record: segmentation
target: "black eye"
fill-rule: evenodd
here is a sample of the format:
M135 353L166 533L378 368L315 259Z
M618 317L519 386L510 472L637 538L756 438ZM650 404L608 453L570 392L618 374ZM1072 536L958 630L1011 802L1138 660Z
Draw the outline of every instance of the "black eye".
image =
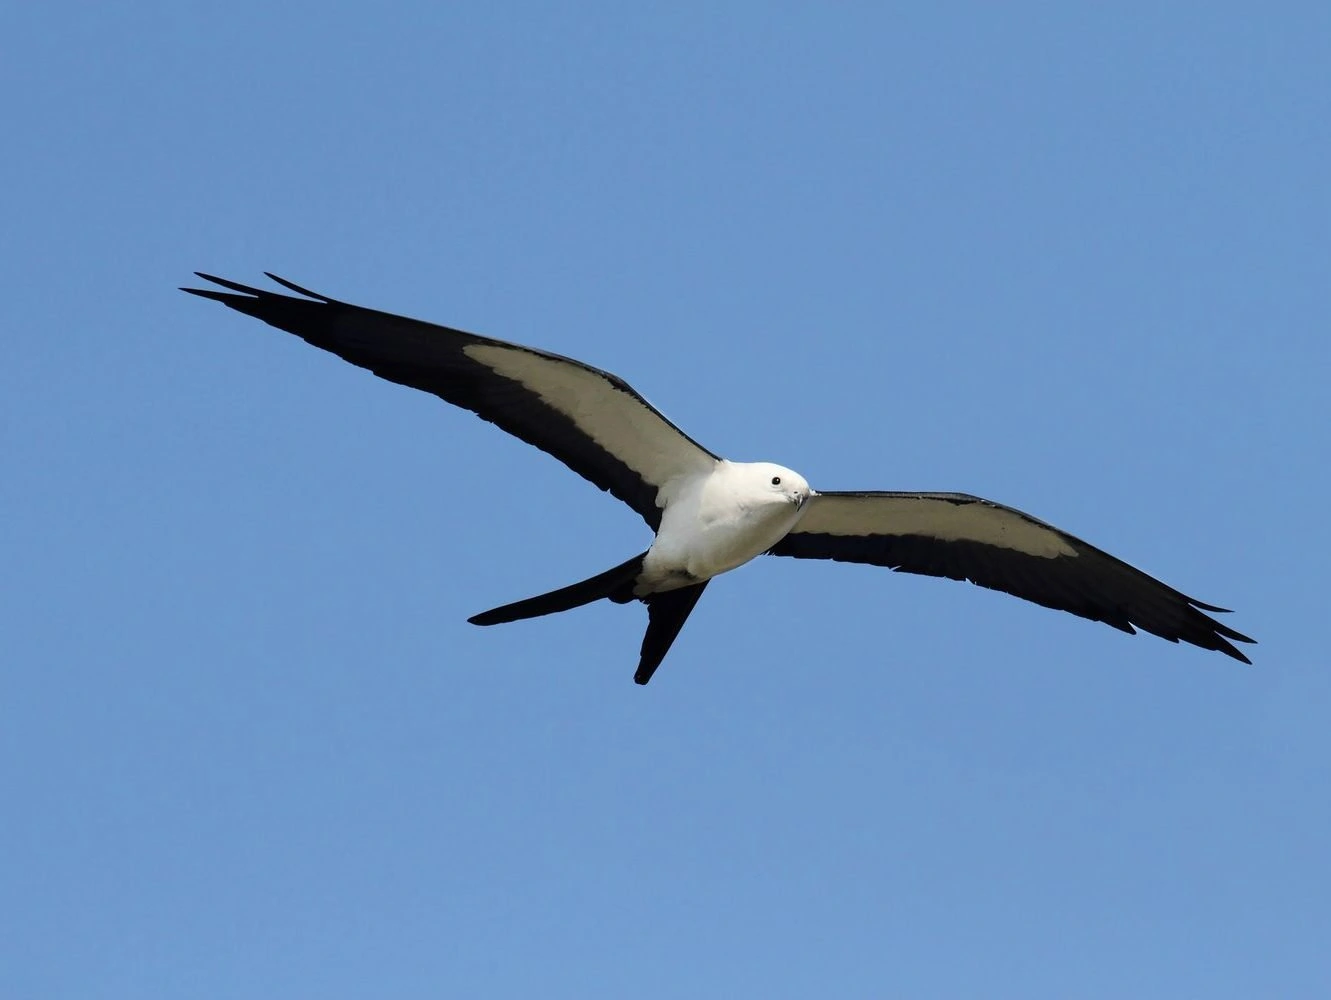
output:
M774 476L771 481L771 484L778 487L781 483L781 478L778 476Z

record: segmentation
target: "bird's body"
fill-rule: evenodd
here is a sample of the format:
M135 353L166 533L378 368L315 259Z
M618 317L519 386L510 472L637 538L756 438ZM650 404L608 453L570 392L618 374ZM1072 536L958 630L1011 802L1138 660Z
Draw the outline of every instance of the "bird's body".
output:
M685 584L705 581L742 565L773 548L793 528L812 492L804 478L791 470L769 463L740 463L721 460L706 475L685 477L667 491L660 528L644 560L644 570L634 596L674 589Z
M1231 643L1253 641L1204 613L1225 610L1201 603L1065 532L1019 511L968 494L916 492L817 493L800 474L779 465L728 461L713 454L679 430L618 377L569 358L333 300L269 275L302 298L283 295L200 274L229 291L184 289L265 321L391 381L432 393L481 417L554 456L637 511L656 533L647 551L587 580L472 617L475 624L489 625L559 612L601 599L644 602L650 614L635 681L647 683L710 580L765 553L873 564L907 572L966 580L1130 632L1138 628L1249 662Z

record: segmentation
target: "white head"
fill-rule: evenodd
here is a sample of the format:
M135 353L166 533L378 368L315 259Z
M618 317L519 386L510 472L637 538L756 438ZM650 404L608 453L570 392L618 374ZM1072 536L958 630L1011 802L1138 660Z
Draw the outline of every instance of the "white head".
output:
M779 497L800 509L814 493L804 477L790 469L771 463L746 463L746 477L752 477L751 482L754 489L767 491L774 499Z

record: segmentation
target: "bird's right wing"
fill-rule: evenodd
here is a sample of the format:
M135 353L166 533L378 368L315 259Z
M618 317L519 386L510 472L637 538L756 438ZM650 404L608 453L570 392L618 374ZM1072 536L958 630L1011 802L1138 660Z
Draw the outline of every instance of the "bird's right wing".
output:
M299 337L385 379L431 393L478 416L559 459L573 471L632 507L656 531L661 515L659 492L673 479L709 473L719 459L682 432L619 377L562 356L449 328L345 303L309 291L271 274L270 278L303 297L275 293L200 273L200 277L230 291L184 288L192 294L212 299Z
M973 496L954 493L857 492L815 494L795 528L771 550L771 554L872 564L899 571L967 581L1134 633L1134 626L1174 642L1182 641L1250 662L1230 641L1255 641L1203 613L1226 611L1189 597L1095 547L1023 512Z

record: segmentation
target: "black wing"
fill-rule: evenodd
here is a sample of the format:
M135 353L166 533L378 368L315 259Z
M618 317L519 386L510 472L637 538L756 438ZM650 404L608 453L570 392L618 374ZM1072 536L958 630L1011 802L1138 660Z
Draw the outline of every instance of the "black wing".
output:
M435 394L446 401L466 409L558 459L576 473L631 506L655 530L659 528L658 493L672 478L708 472L719 459L680 431L625 382L614 375L558 355L338 301L307 290L274 275L267 275L303 298L258 289L200 273L200 277L231 291L185 288L181 290L219 302L297 336L387 380Z
M1134 633L1135 627L1164 638L1222 652L1245 663L1252 662L1228 641L1255 641L1203 613L1227 611L1195 600L1093 546L1020 511L973 496L951 493L860 492L816 494L795 529L771 550L773 554L881 565L897 571L963 580Z

